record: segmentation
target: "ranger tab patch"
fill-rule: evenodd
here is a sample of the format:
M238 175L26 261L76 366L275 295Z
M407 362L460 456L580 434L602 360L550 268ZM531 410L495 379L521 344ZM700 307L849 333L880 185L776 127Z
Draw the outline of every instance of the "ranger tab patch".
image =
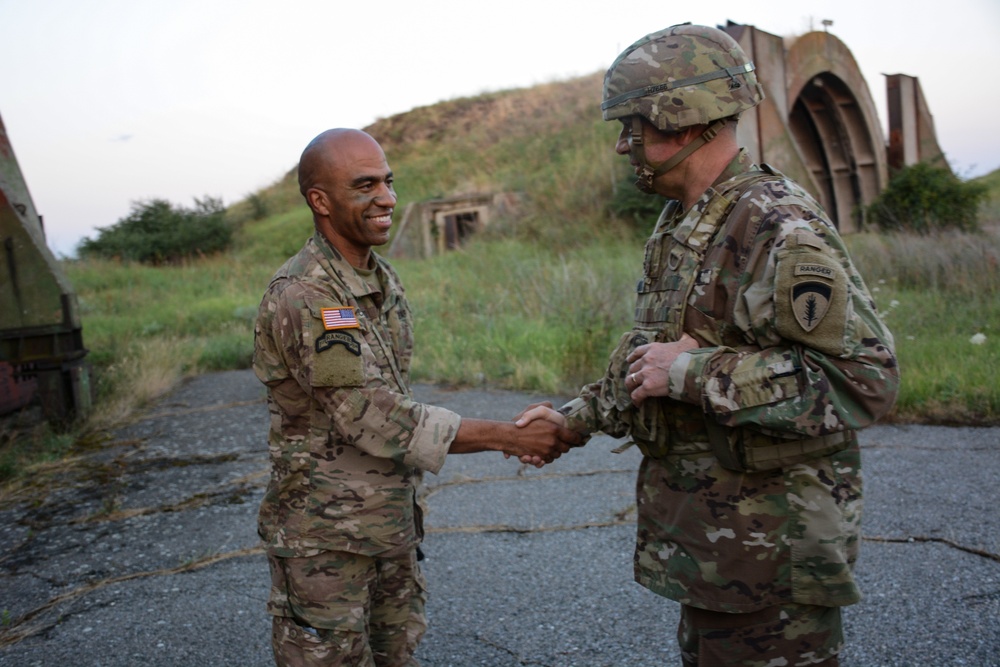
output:
M355 328L359 328L359 324L353 307L338 307L334 308L321 308L321 315L325 330L330 331L340 329Z
M831 280L835 280L835 272L833 268L822 264L806 263L802 263L795 266L794 275L799 276L805 275L810 276L816 276L826 278Z
M341 331L334 331L324 333L317 338L315 342L315 349L317 354L329 349L336 345L342 345L350 352L356 356L361 356L361 345L351 334Z
M792 309L797 323L807 332L812 331L822 320L829 310L832 294L832 287L826 283L815 281L804 281L792 285L791 290Z

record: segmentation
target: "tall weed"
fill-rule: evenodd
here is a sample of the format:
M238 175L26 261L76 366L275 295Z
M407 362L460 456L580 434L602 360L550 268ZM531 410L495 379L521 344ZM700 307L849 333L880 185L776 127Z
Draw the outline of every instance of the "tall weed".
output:
M580 251L566 254L518 241L474 243L462 251L428 262L396 262L414 310L417 345L413 369L416 379L465 384L481 384L555 392L574 391L603 371L604 361L620 331L629 326L634 279L642 253L624 240L608 239Z
M996 294L1000 289L1000 225L991 225L979 233L955 232L944 232L922 235L899 233L865 233L851 235L845 238L855 262L868 282L887 281L901 288L941 290L963 295Z

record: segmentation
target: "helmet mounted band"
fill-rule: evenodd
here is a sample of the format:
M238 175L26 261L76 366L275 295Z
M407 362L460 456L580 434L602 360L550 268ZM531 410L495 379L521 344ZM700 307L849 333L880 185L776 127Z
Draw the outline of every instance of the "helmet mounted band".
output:
M744 64L718 70L693 77L647 86L629 91L602 102L601 109L605 111L626 101L688 86L695 85L726 77L731 78L730 89L738 88L742 85L735 76L745 74L755 71L755 66L751 61Z
M666 173L678 165L692 153L714 139L726 124L728 119L723 118L714 122L699 136L686 145L670 158L653 168L646 157L642 134L642 121L639 115L631 116L630 137L630 147L634 157L642 168L634 185L641 191L647 194L654 194L653 181L662 174Z

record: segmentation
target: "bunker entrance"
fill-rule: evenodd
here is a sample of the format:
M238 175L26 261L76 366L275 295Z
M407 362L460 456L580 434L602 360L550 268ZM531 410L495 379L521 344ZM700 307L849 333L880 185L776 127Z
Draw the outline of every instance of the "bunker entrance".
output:
M443 233L446 249L453 250L462 247L468 238L474 235L480 228L479 213L473 210L446 214L440 217L441 219L435 221L437 233Z

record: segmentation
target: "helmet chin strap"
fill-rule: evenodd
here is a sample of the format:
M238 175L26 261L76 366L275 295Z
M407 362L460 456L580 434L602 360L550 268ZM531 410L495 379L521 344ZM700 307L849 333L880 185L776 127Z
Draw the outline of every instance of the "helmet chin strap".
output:
M646 157L644 145L642 138L642 122L639 115L632 116L630 133L632 152L642 168L634 185L641 191L648 194L655 194L653 180L674 168L696 150L714 139L726 124L728 119L721 119L714 122L698 137L689 143L669 159L657 166L651 166Z

